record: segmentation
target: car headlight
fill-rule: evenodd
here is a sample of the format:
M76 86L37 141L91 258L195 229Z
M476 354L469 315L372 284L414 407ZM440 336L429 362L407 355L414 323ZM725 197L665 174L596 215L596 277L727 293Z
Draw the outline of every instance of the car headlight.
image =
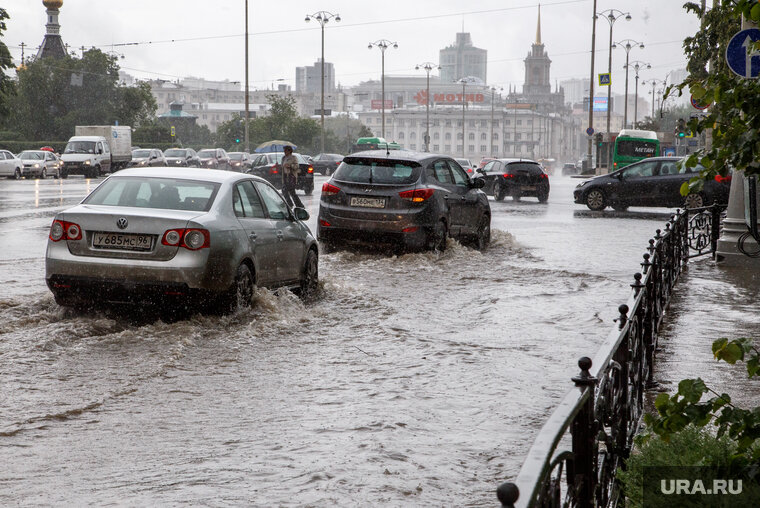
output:
M36 163L31 167L35 168L39 168L40 166L40 164L39 163Z
M83 164L87 165L91 165L91 161L89 160L87 160L83 162L85 163Z

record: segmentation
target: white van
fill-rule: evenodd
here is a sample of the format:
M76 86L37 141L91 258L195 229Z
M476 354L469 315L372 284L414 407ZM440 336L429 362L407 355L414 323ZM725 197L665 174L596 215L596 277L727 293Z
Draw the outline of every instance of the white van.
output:
M111 155L109 145L104 137L100 136L73 136L69 140L61 157L63 162L63 166L60 171L60 177L65 179L71 174L80 174L88 178L95 178L110 171L111 167Z

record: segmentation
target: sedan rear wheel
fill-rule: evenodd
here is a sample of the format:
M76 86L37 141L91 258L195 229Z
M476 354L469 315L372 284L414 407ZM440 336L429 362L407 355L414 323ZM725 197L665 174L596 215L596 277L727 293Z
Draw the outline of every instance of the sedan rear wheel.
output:
M314 249L310 249L306 257L302 277L300 284L300 296L305 299L311 298L316 294L318 287L318 257L316 252Z
M505 193L502 189L501 186L498 181L494 183L493 192L493 196L496 201L502 201L505 197Z
M238 267L235 278L233 283L222 300L222 312L234 312L239 309L250 307L255 285L254 277L249 267L243 263Z
M487 214L483 214L480 219L478 224L477 235L475 239L475 248L482 251L490 244L491 236L490 222L490 218Z
M684 200L684 207L688 209L699 208L704 206L704 196L700 193L693 193L686 196Z
M591 189L587 194L585 199L587 207L591 210L598 211L603 210L606 206L604 193L600 190L596 189Z
M41 172L40 177L42 179L47 179L47 172L46 168L43 168Z
M439 252L444 252L446 248L447 238L447 229L444 220L439 220L429 234L427 243L428 249Z

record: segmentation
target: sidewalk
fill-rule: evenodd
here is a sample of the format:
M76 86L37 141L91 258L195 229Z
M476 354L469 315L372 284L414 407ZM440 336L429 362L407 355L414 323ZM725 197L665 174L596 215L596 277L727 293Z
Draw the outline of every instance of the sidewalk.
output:
M728 393L734 403L742 407L756 406L760 400L760 383L759 379L749 380L744 362L733 365L715 360L712 354L712 341L724 337L731 339L752 336L760 347L760 270L753 271L719 266L708 258L691 260L676 284L660 331L659 350L655 359L654 378L660 385L648 393L647 411L654 411L652 401L659 391L674 393L681 379L701 377L708 386L719 393Z

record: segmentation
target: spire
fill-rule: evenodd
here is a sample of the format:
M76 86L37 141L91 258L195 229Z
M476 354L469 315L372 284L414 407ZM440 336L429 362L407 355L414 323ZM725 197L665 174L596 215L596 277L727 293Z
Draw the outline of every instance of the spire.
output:
M536 40L535 44L538 45L542 44L541 39L541 29L540 8L540 2L538 5L538 19L537 23Z

